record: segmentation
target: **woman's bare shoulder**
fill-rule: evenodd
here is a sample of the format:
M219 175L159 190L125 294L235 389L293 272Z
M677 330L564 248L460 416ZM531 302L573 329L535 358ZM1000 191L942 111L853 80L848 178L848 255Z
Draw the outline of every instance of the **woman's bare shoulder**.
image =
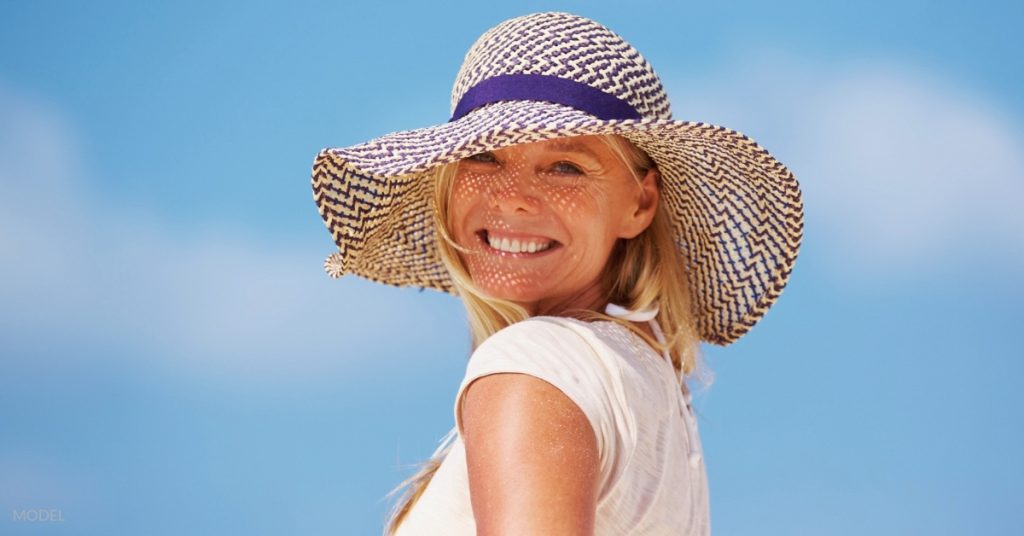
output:
M466 390L463 411L464 440L473 509L480 533L528 533L589 534L593 527L600 474L600 455L594 430L583 411L562 391L546 381L528 374L501 373L480 377Z

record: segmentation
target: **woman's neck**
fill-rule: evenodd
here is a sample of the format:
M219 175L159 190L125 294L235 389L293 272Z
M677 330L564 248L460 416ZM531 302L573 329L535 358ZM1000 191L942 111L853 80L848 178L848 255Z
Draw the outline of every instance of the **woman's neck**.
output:
M520 303L528 312L530 316L569 316L572 311L585 310L603 312L608 302L598 280L572 295L542 299L531 303Z

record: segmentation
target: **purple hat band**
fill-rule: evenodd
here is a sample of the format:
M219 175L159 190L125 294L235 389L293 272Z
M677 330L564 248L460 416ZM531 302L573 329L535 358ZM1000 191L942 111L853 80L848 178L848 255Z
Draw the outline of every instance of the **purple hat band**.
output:
M629 103L615 96L583 83L550 75L522 74L508 74L493 77L483 80L468 90L459 101L449 122L456 121L478 107L498 101L521 100L546 101L566 105L604 120L629 119L641 119L642 115Z

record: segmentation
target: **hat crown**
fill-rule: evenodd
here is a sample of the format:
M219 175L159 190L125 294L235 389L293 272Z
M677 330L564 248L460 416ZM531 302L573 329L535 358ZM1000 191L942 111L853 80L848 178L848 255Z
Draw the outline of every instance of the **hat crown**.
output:
M651 66L635 48L618 35L595 21L569 13L547 12L527 15L507 20L487 31L469 48L452 90L451 111L453 115L463 96L480 82L502 75L547 75L581 83L616 97L630 105L644 118L671 119L670 103L660 80Z

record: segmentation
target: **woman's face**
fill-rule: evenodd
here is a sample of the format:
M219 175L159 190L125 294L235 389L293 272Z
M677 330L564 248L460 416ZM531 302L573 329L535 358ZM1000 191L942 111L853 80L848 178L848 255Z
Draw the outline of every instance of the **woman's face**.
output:
M638 184L627 167L598 136L580 136L519 145L479 154L461 161L452 187L450 211L453 239L470 251L461 255L475 284L487 295L517 302L533 314L554 314L564 309L580 307L591 309L601 304L600 278L617 238L633 238L649 225L657 205L658 196L653 169Z

